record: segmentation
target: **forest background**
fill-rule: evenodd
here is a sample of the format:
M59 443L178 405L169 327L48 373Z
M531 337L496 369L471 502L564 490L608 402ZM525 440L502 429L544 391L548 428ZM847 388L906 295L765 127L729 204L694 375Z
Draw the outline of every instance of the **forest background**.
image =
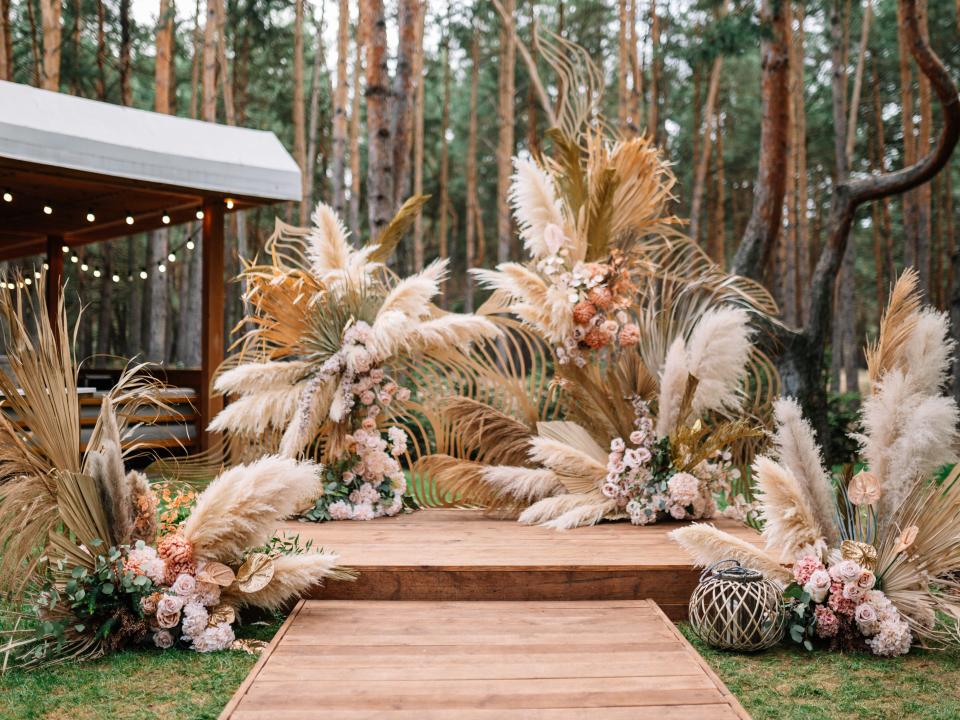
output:
M906 264L918 267L922 288L932 303L960 318L960 256L955 239L955 159L924 186L859 206L825 298L832 322L817 323L809 298L817 262L832 233L830 210L838 184L911 165L931 150L946 116L933 87L911 57L908 12L916 13L916 27L955 78L960 76L960 4L943 0L760 0L756 3L725 0L312 0L0 0L0 79L196 119L273 130L304 170L303 202L230 215L227 234L228 280L263 248L277 217L307 224L312 205L321 199L340 211L356 237L374 235L410 193L429 193L433 198L397 257L398 270L410 271L437 257L450 257L453 270L444 295L450 309L471 310L480 299L464 269L521 257L507 197L512 156L540 153L547 124L542 95L551 102L558 90L543 60L534 59L546 87L533 83L525 47L536 53L535 23L583 46L600 68L606 85L603 114L625 134L651 132L677 174L674 214L690 219L688 230L715 261L758 278L774 292L787 326L807 327L817 338L815 349L792 349L826 371L815 377L836 392L858 389L865 334L875 332L891 281ZM85 306L78 334L79 354L142 356L174 368L199 365L200 243L198 227L183 226L85 247L75 262L66 264L71 317ZM225 315L230 328L242 317L241 287L232 286ZM37 256L6 264L31 274L44 260ZM760 233L759 252L743 256Z

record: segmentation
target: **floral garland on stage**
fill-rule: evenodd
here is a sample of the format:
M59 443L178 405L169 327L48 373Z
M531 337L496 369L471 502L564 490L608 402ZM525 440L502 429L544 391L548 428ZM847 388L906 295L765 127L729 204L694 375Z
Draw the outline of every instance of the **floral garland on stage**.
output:
M317 205L310 230L279 225L268 245L271 264L249 266L242 274L251 313L245 321L252 329L243 337L241 351L223 365L214 388L235 398L212 422L210 430L227 433L231 441L251 444L256 455L272 449L287 457L311 455L324 461L322 492L303 516L309 520L365 519L398 513L405 505L413 507L400 464L410 445L404 423L419 408L411 399L411 389L397 379L422 357L443 358L478 340L496 338L500 331L488 318L443 312L433 302L447 273L447 260L437 261L410 277L400 279L384 265L427 198L419 196L408 201L376 241L357 249L350 244L343 223L327 205ZM269 437L278 438L271 448Z
M319 493L317 466L274 456L224 471L195 498L161 489L160 498L143 473L125 469L125 448L130 442L127 417L142 418L150 405L163 408L159 386L140 372L142 365L128 368L104 399L86 450L80 448L81 427L76 390L77 368L61 302L56 325L51 327L42 294L25 300L20 291L0 292L0 309L9 330L5 341L11 372L0 372L0 390L12 412L0 414L0 545L3 549L0 585L12 609L3 611L7 629L0 631L0 667L29 667L76 659L91 659L123 647L150 644L163 648L177 645L205 653L234 645L234 626L243 607L277 609L326 578L351 579L355 574L337 566L337 555L300 546L296 539L272 537L279 523ZM34 317L35 331L27 329L26 315ZM45 391L63 387L63 393Z
M862 433L854 436L860 445L864 471L835 479L823 465L813 430L794 401L786 398L775 403L777 429L774 438L777 460L759 456L753 469L767 549L758 548L705 524L675 530L671 535L703 566L731 557L783 584L790 611L790 638L810 649L816 642L839 648L861 647L881 656L902 655L914 644L930 647L960 644L960 465L941 482L932 477L937 469L956 460L958 409L954 399L941 394L951 368L953 348L947 316L921 304L916 272L908 268L895 285L875 344L866 349L872 390L860 409Z

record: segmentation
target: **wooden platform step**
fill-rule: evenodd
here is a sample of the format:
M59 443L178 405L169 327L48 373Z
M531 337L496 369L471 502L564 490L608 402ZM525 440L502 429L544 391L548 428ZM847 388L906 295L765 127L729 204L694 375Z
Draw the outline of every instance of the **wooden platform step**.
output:
M583 720L612 720L646 718L661 720L727 720L750 717L654 602L632 601L516 602L372 601L300 601L220 717L224 720L290 720L322 717L326 720L426 720L454 718L461 720Z
M486 518L477 510L427 509L410 514L364 522L343 521L320 524L294 522L285 524L281 530L340 553L342 563L362 571L356 583L333 582L312 594L317 599L400 600L548 600L653 599L671 619L685 619L687 603L700 574L685 552L666 535L680 525L668 522L639 528L625 522L561 531ZM719 519L713 523L749 542L761 542L758 533L733 520Z

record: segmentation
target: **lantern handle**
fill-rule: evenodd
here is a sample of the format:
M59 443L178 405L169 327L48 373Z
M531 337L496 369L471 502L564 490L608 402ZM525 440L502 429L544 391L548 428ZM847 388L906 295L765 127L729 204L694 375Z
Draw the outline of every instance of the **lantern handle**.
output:
M714 575L718 574L718 568L723 565L730 564L730 567L741 567L740 562L734 559L725 559L712 563L711 565L704 569L700 576L699 582L703 582L706 577L710 575Z

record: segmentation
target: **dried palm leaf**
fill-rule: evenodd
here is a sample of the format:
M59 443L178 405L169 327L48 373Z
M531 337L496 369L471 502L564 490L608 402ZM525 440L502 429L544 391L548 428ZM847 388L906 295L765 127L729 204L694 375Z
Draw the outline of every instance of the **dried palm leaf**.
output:
M529 462L529 442L535 428L472 398L452 397L441 400L439 405L440 411L458 439L462 450L469 453L475 453L478 461L485 464L527 466Z
M426 202L430 199L430 195L415 195L407 199L390 222L384 229L378 237L370 255L370 261L384 263L390 258L399 242L412 227Z

